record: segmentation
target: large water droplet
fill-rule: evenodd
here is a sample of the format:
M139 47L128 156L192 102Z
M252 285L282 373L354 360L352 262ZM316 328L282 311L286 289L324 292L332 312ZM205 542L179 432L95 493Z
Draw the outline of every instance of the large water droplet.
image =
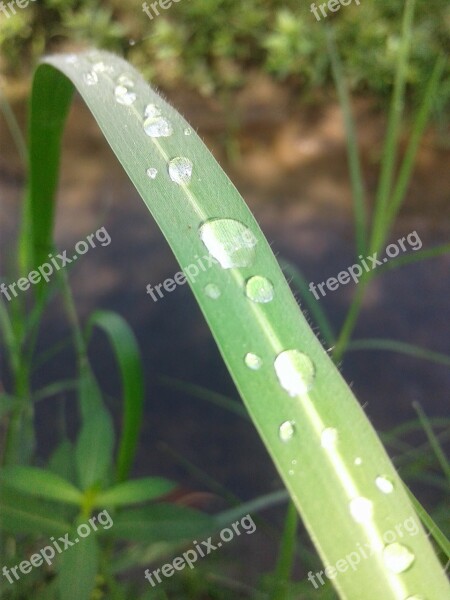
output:
M204 290L207 296L212 299L217 299L221 296L221 292L219 287L215 284L214 283L210 283L205 286Z
M295 423L292 421L285 421L280 425L279 430L279 437L282 442L286 442L290 441L293 437L295 433Z
M152 138L167 137L171 136L173 132L173 128L171 123L166 118L159 116L154 117L148 117L144 122L143 127L146 134Z
M277 356L274 362L274 366L276 374L281 385L291 396L295 396L306 393L312 388L315 376L315 368L313 363L307 355L295 349L284 351Z
M330 449L334 448L337 442L338 438L338 433L336 429L332 427L327 427L329 428L324 429L321 435L321 445L323 448Z
M349 509L352 516L357 523L362 523L372 518L373 512L373 503L369 499L362 497L356 497L350 501L349 505Z
M155 104L151 103L150 103L146 106L144 114L145 118L150 118L159 117L161 114L160 110Z
M255 302L260 303L268 303L273 299L274 295L274 289L272 283L266 278L258 275L252 277L247 281L246 286L246 294L248 298Z
M89 72L83 74L83 79L86 84L90 86L95 85L98 83L98 78L97 73L93 71L89 71Z
M413 563L415 559L414 553L405 546L397 542L387 545L383 550L383 559L387 568L394 573L398 574L407 570Z
M158 173L158 170L155 168L151 167L146 170L146 173L150 179L155 179Z
M192 177L193 163L188 158L184 157L176 157L170 161L168 167L169 175L172 181L180 185L189 183Z
M244 358L244 359L246 366L253 370L258 370L262 367L262 362L261 358L257 355L253 353L247 353Z
M199 229L199 234L202 241L211 255L215 258L223 269L247 267L253 263L255 255L255 248L257 241L253 233L244 224L232 219L211 219L202 224Z
M394 485L392 481L386 477L384 476L378 476L375 480L376 485L380 491L386 494L388 494L392 493L394 489Z
M132 105L135 101L137 97L134 92L128 90L128 88L123 85L117 85L114 90L115 99L118 103L123 105L128 106Z

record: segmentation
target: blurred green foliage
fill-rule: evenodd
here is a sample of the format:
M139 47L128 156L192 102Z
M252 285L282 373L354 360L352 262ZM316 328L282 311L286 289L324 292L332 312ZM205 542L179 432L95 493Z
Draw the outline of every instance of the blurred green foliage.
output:
M262 70L281 80L287 80L298 89L309 89L326 84L331 80L329 62L325 48L325 27L333 23L340 52L353 90L370 92L386 99L391 90L399 44L404 0L362 0L359 6L352 3L318 22L310 10L310 2L295 0L181 0L150 20L142 10L141 0L99 2L94 4L89 0L38 0L9 18L0 15L1 71L12 73L28 73L37 56L68 44L91 45L116 51L127 58L157 84L169 87L184 83L206 95L241 85L249 69ZM414 29L414 44L406 83L420 92L421 84L426 81L438 52L447 52L450 46L450 5L447 0L418 0ZM450 97L450 78L448 74L441 87L436 108L442 113Z

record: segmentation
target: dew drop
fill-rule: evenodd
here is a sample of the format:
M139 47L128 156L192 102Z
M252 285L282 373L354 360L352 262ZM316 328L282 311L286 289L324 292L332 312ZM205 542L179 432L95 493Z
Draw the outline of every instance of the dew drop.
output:
M356 466L360 466L362 463L362 459L360 457L356 457L358 458L355 458L354 463Z
M221 296L221 292L219 287L216 284L210 283L205 286L204 291L207 296L212 299L217 299Z
M98 78L97 73L93 71L89 71L89 72L83 74L83 79L86 84L90 86L95 85L98 83Z
M349 509L352 516L355 521L359 523L362 523L372 518L373 510L373 503L366 498L362 497L356 497L350 501L349 505Z
M143 125L145 133L152 138L167 137L171 136L173 132L173 128L171 123L165 118L160 116L158 117L149 117L145 120Z
M176 157L169 161L168 167L169 175L172 181L180 185L189 183L192 177L193 163L188 158L184 157Z
M93 66L93 71L97 73L107 73L112 74L114 71L113 67L109 65L107 65L102 61L98 61L100 62L96 62Z
M262 362L261 358L257 355L253 353L247 353L245 356L244 361L247 367L248 367L253 370L258 370L262 367Z
M405 546L397 542L395 542L384 547L383 552L383 559L387 568L394 573L398 574L407 570L413 563L415 559L414 553Z
M291 470L288 471L289 475L292 476L295 474L295 471L291 469Z
M292 459L291 464L295 466L297 464L297 460L293 460Z
M268 303L273 299L274 295L274 289L272 283L266 278L258 275L252 277L247 281L246 286L246 294L248 298L257 303Z
M330 449L334 448L337 442L338 438L338 433L336 429L332 427L327 427L329 428L324 429L321 435L321 446L326 449Z
M160 110L155 104L151 103L149 103L146 107L144 113L145 118L152 118L161 116Z
M394 485L392 481L384 476L378 476L375 480L376 485L380 491L386 494L388 494L392 493L394 489Z
M151 167L147 169L146 173L150 179L155 179L158 173L158 171L156 168L152 167Z
M132 105L135 101L137 97L135 93L128 90L128 88L123 85L117 85L114 90L115 98L118 103L123 105L128 106Z
M295 433L295 423L292 421L285 421L280 425L279 430L279 437L282 442L286 442L290 441L293 437Z
M117 81L118 85L120 85L128 88L133 87L134 87L134 81L127 75L123 74L118 77Z
M276 358L274 362L275 372L282 387L293 397L307 392L312 388L315 376L315 368L313 363L307 355L295 349L281 352Z
M253 263L256 251L255 248L257 241L253 233L244 224L232 219L211 219L202 224L199 229L200 238L209 252L219 263L223 269L248 267Z
M184 135L186 136L190 136L192 133L192 129L188 127L184 129Z

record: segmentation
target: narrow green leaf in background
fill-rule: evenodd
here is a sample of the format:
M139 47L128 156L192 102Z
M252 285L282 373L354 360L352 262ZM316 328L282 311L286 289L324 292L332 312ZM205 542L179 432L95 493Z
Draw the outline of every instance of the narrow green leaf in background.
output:
M74 486L65 479L60 476L45 470L34 467L21 466L5 467L0 472L0 482L9 486L21 492L35 496L74 504L80 504L82 497L82 493Z
M165 479L157 477L149 477L130 481L119 484L98 495L95 500L96 506L118 506L143 502L153 500L169 493L175 489L175 484Z
M112 466L112 459L114 440L114 430L112 420L108 411L104 409L98 409L83 425L76 444L76 459L77 471L80 485L83 490L99 484L103 483Z
M65 550L59 557L58 576L57 575L60 598L62 600L92 600L92 593L94 589L99 565L99 549L95 534L91 532L89 536L82 538L77 537L74 530L69 537L76 545Z

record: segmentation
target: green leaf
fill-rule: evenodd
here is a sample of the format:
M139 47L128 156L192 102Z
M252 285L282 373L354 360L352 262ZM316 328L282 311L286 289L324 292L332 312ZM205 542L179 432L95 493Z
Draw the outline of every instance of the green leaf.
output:
M103 409L98 409L83 426L77 440L75 453L78 478L81 488L84 490L93 486L103 483L111 468L114 442L114 432L112 420L109 412Z
M65 479L49 471L35 467L19 466L5 467L0 473L0 478L1 482L21 492L35 496L72 504L80 504L83 496L79 490Z
M0 527L3 531L7 531L13 533L29 533L51 535L61 535L67 533L70 527L70 523L63 520L55 515L55 505L37 498L29 496L25 496L15 490L2 485L0 488Z
M214 518L192 509L172 504L161 503L145 507L132 509L118 514L114 517L114 526L104 533L115 538L139 542L153 542L191 541L196 537L213 531L216 526Z
M75 450L73 444L68 439L64 439L55 450L50 459L48 465L49 470L73 483L76 483L77 479L75 459Z
M122 381L124 409L122 431L118 452L117 467L117 476L120 481L126 479L133 461L137 445L139 432L142 420L144 397L144 380L143 371L139 348L134 333L121 316L109 311L97 311L90 317L88 328L96 326L102 329L108 337L113 347L119 367Z
M48 178L31 168L30 189L26 211L31 225L26 249L33 264L50 242L54 206L48 207L55 193L57 168L52 161L59 136L45 136L46 128L38 124L50 118L55 127L62 127L61 115L67 110L69 80L73 83L92 112L105 137L159 225L181 267L196 267L196 276L189 283L242 398L325 564L331 566L354 550L356 543L382 546L384 534L416 513L397 473L361 406L305 320L266 239L241 197L197 135L184 135L188 123L141 79L138 73L126 62L106 52L89 51L68 62L64 56L49 57L36 71L32 92L30 161L50 173ZM421 594L434 599L448 595L448 586L439 561L422 527L417 534L404 540L418 559L405 576L389 572L381 554L374 560L363 561L353 573L337 573L333 583L343 597L358 598L363 588L366 600L375 600ZM161 530L162 522L146 522L147 513L139 508L119 517L119 526L112 527L126 538L151 536ZM172 135L152 138L143 131L144 109L153 102L173 127ZM192 180L178 184L169 176L169 165L175 157L187 157L193 164ZM258 303L258 292L248 290L248 280L255 276L265 277L273 286L273 300ZM123 103L122 88L115 94L118 78L122 73L133 80L130 106ZM383 494L374 483L380 474L392 481L395 493ZM159 171L155 180L146 175L149 166ZM252 359L248 368L245 358L249 352L257 355L260 360ZM44 207L40 187L45 179L47 186ZM91 76L94 63L108 67ZM250 288L260 289L260 280L252 280ZM261 286L265 299L270 285ZM211 255L218 262L209 265ZM362 460L362 468L354 459Z
M141 479L125 482L108 489L97 496L95 500L96 506L118 506L150 501L167 494L173 490L177 485L165 479L156 477L149 477Z
M83 538L77 537L74 530L69 540L74 541L79 540L76 545L65 550L59 557L58 570L58 583L60 598L62 600L91 600L93 591L95 587L96 577L99 565L99 549L95 536L92 532L87 537Z

